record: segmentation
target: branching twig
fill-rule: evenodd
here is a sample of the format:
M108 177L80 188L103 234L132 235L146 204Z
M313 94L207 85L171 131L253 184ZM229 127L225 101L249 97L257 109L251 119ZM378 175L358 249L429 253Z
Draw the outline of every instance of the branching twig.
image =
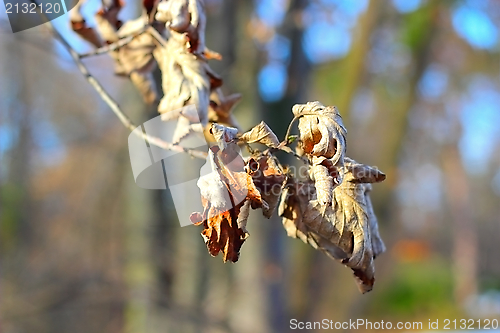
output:
M97 80L90 73L81 60L79 55L64 38L53 26L51 22L47 20L48 25L47 26L54 38L58 40L71 55L81 73L92 86L119 119L124 126L138 136L146 140L150 143L163 149L168 150L186 153L197 158L204 159L208 156L207 152L187 148L164 141L157 137L153 137L140 131L134 131L137 127L122 111L117 103ZM38 9L38 4L35 0L31 0L31 2L35 3Z

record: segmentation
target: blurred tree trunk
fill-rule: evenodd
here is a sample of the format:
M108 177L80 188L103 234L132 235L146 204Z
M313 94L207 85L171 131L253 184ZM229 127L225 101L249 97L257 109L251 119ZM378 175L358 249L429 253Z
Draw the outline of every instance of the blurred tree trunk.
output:
M343 118L346 128L350 128L350 117L347 116L347 113L350 108L352 100L357 90L360 86L366 73L366 59L369 52L371 42L370 38L378 22L380 5L377 1L369 1L367 9L365 13L361 15L352 36L352 44L350 50L342 64L341 73L342 83L339 87L339 91L338 96L335 101L336 106L344 116Z
M451 224L453 240L452 250L453 272L455 281L454 290L455 298L459 305L463 306L469 297L477 294L478 252L478 240L475 222L472 215L473 209L469 195L470 191L470 187L468 183L468 176L465 172L458 148L455 143L444 147L442 155L442 164L445 177L446 191L446 195L452 220Z
M22 44L23 35L17 35L16 41L10 45L9 50L11 53L15 52L17 57L10 57L9 66L14 73L11 77L16 77L13 90L14 95L8 104L7 114L10 119L12 134L17 130L18 134L13 146L10 149L8 158L9 162L8 173L6 178L12 195L9 199L9 209L11 213L11 222L15 224L15 238L24 250L28 250L34 235L30 225L32 201L29 191L33 148L33 130L32 128L34 103L31 97L35 95L32 90L32 86L27 79L26 71L31 68L31 64L27 62L26 51Z
M311 70L311 65L304 51L303 46L304 27L301 23L302 13L311 1L308 0L291 0L282 26L276 31L290 40L290 62L287 69L288 75L285 93L280 100L268 103L260 99L262 118L281 139L293 117L291 110L293 105L299 103L306 103ZM288 272L286 268L287 255L285 251L286 234L281 225L281 219L275 213L268 222L264 224L266 261L265 265L267 278L267 292L268 297L267 304L269 321L272 332L283 332L288 330L290 317L288 301L289 297L287 287L301 289L301 286L290 286L283 283ZM308 274L303 265L308 266L309 257L306 251L301 257L293 258L293 266L300 266L301 270L293 273ZM283 156L282 162L287 162L288 156ZM296 308L302 307L297 303Z

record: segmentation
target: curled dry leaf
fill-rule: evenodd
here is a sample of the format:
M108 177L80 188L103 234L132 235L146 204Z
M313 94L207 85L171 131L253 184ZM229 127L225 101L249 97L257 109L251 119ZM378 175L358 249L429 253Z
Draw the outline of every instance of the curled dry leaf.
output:
M80 9L84 1L77 4L75 9L70 12L71 23L74 30L78 33L85 39L91 42L98 47L102 46L102 40L109 44L119 41L122 38L133 36L134 38L127 44L119 48L109 52L110 56L115 60L115 74L129 76L132 82L140 92L145 102L152 105L157 99L157 92L152 73L156 65L154 58L152 53L155 47L155 41L152 35L148 33L141 33L148 23L148 16L145 14L136 19L128 21L124 24L118 19L118 14L123 6L122 2L118 0L112 0L95 15L96 25L96 30L87 27L81 14Z
M118 29L115 25L110 22L106 17L99 12L94 16L96 23L96 28L105 44L110 44L119 40L118 33L117 34Z
M192 213L191 218L192 223L203 226L202 236L211 255L215 256L222 252L224 262L229 261L234 262L238 261L240 248L248 236L246 225L249 213L249 208L267 207L253 181L251 176L246 173L243 168L243 160L240 155L235 156L233 150L236 145L231 146L233 147L222 150L215 146L211 148L209 158L215 171L204 177L213 178L197 182L202 194L202 201L204 208L203 213Z
M158 109L159 113L164 113L181 108L184 106L192 104L196 107L201 124L204 126L208 123L208 112L209 98L211 86L209 72L208 64L187 51L183 42L174 37L175 31L167 41L165 46L158 46L153 53L161 71L162 77L162 86L164 95L160 102Z
M335 107L326 107L318 102L309 102L306 104L298 104L293 107L292 111L296 118L299 118L299 125L298 125L300 141L299 150L307 155L312 164L310 171L310 177L314 182L316 187L318 203L322 205L332 205L333 191L336 186L342 182L342 167L344 159L346 147L345 134L346 136L346 130L343 125L342 119Z
M156 47L154 37L149 33L143 31L148 23L148 16L144 14L136 19L128 21L117 29L116 26L116 19L107 11L103 12L101 11L95 16L98 30L103 39L108 43L116 42L124 37L135 36L128 44L109 52L110 56L115 60L115 74L129 76L131 80L141 94L146 103L151 104L157 100L157 92L152 73L156 65L153 55L153 51Z
M204 11L203 1L199 0L177 0L173 1L159 1L157 8L157 12L155 16L156 20L165 23L170 30L182 36L186 43L189 51L203 56L206 52L210 58L219 58L221 56L212 51L206 50L205 43L205 35L206 17Z
M320 203L314 186L310 183L302 183L291 180L283 194L279 212L283 219L284 226L289 236L298 238L338 260L352 269L357 280L360 291L364 293L371 290L375 280L374 275L375 271L373 259L386 249L378 231L378 226L369 195L372 185L366 182L379 182L385 180L385 175L376 169L357 163L347 157L343 172L345 176L341 184L334 189L331 206Z
M340 184L342 180L341 169L337 168L331 160L326 158L322 156L318 157L314 155L311 159L312 163L309 174L315 185L317 193L317 197L320 204L325 205L332 205L333 193L334 188Z
M316 188L318 201L322 205L326 205L331 206L333 197L333 192L334 186L333 177L329 174L328 169L323 165L321 164L311 165L310 171L311 177L314 182Z
M131 42L117 50L118 54L118 61L128 75L130 72L150 73L155 67L155 62L152 53L156 46L155 43L155 38L148 32L140 33L144 30L148 23L148 19L146 15L142 15L136 19L128 21L117 31L118 38L124 38L130 36L135 36Z
M242 230L243 231L245 235L245 239L249 237L249 233L246 228L251 206L251 201L247 200L246 200L240 210L240 212L238 216L237 221L238 228Z
M314 156L323 156L331 160L334 165L342 165L343 159L345 155L346 143L345 138L346 130L343 124L342 119L336 108L332 106L326 107L317 101L304 104L298 104L293 106L292 111L295 117L300 117L298 127L303 150L308 154Z
M241 141L249 143L253 143L257 142L265 145L269 147L276 148L280 143L277 137L274 133L264 121L261 121L257 126L253 127L250 131L243 134L240 138Z
M208 110L210 103L210 95L212 91L222 85L222 79L209 67L203 54L206 48L204 40L206 19L202 2L198 0L179 0L175 1L162 1L158 3L157 10L155 17L158 21L164 22L167 28L166 35L167 40L165 44L155 50L154 54L162 73L162 84L164 95L157 109L161 114L191 104L195 105L199 115L200 122L204 127L208 122Z
M309 202L314 196L316 191L314 185L309 182L299 182L294 178L290 177L282 192L281 201L278 210L278 214L283 217L283 225L289 237L302 239L301 240L306 243L310 243L315 249L319 249L317 245L311 237L310 232L303 220L303 216L305 213Z
M270 218L278 205L280 196L287 177L284 173L281 166L275 157L269 153L268 153L249 158L247 165L247 171L251 176L255 185L259 191L263 200L267 203L268 207L262 207L263 214L266 218Z
M118 15L124 5L124 3L120 0L110 0L108 1L103 1L103 7L98 11L97 15L103 18L107 21L116 29L120 29L123 23L118 17Z
M118 19L118 15L121 10L123 3L119 0L112 0L108 6L102 5L106 7L103 7L96 13L95 18L97 26L97 29L102 39L107 43L112 43L118 41L118 36L117 32L121 27L123 23Z
M146 27L148 20L147 15L143 15L136 19L127 22L117 31L119 39L129 36L135 36L131 42L115 51L112 54L115 60L117 74L122 73L129 76L134 84L141 94L145 102L152 105L158 98L156 85L152 73L156 66L156 62L153 56L153 52L156 46L154 37L148 33L139 33Z
M221 89L217 88L212 91L210 97L210 101L208 117L209 121L219 123L228 126L236 128L240 131L240 127L236 119L232 113L234 107L241 99L242 95L238 93L232 94L228 96L224 96Z
M220 149L225 149L228 143L235 139L239 131L235 128L228 127L215 123L214 122L211 126L210 132L214 137L219 146Z

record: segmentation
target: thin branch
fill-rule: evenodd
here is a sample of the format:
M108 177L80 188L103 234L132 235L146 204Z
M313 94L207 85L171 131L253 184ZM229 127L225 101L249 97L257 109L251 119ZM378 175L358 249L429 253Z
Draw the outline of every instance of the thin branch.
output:
M114 51L128 44L136 38L146 32L149 26L149 25L144 26L141 30L134 34L123 38L113 43L96 49L90 52L82 54L79 55L80 58L84 58L97 55L104 54L109 52Z
M150 143L163 149L173 151L186 153L197 158L204 159L208 156L207 152L187 148L164 141L157 137L154 137L140 131L134 131L137 127L122 111L117 103L104 88L90 73L87 68L81 60L79 55L64 38L53 26L51 22L47 20L48 25L47 26L52 35L59 41L70 54L75 62L78 68L87 81L88 81L125 127L138 136L146 140ZM38 5L35 0L30 1L34 3Z
M148 26L147 31L160 43L162 47L166 47L167 43L165 39L163 37L156 29L151 26Z

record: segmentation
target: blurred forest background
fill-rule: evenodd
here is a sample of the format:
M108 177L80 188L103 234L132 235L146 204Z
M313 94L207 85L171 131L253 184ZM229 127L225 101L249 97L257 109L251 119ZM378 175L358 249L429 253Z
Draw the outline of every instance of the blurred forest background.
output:
M207 0L207 45L223 55L223 61L210 64L223 77L225 93L242 92L244 98L234 112L245 130L264 119L281 138L292 116L291 105L315 100L338 107L348 130L348 155L362 163L377 166L388 175L386 182L375 185L372 198L388 251L376 260L377 278L373 292L360 295L349 270L297 240L287 238L279 217L267 220L254 211L248 226L251 236L244 245L238 264L224 264L220 257L210 258L197 227L180 227L168 191L145 191L134 184L127 147L128 133L78 71L67 52L41 27L12 35L4 10L0 16L0 333L36 332L41 333L237 332L242 333L289 332L289 319L302 321L363 319L394 321L500 317L500 2L493 0L426 1L422 0ZM128 80L113 76L112 61L107 55L86 59L85 63L138 125L154 116ZM71 32L66 15L53 22L79 52L89 51L91 47ZM128 0L122 18L134 18L140 13L140 3ZM90 16L100 7L100 1L90 0L85 9Z

